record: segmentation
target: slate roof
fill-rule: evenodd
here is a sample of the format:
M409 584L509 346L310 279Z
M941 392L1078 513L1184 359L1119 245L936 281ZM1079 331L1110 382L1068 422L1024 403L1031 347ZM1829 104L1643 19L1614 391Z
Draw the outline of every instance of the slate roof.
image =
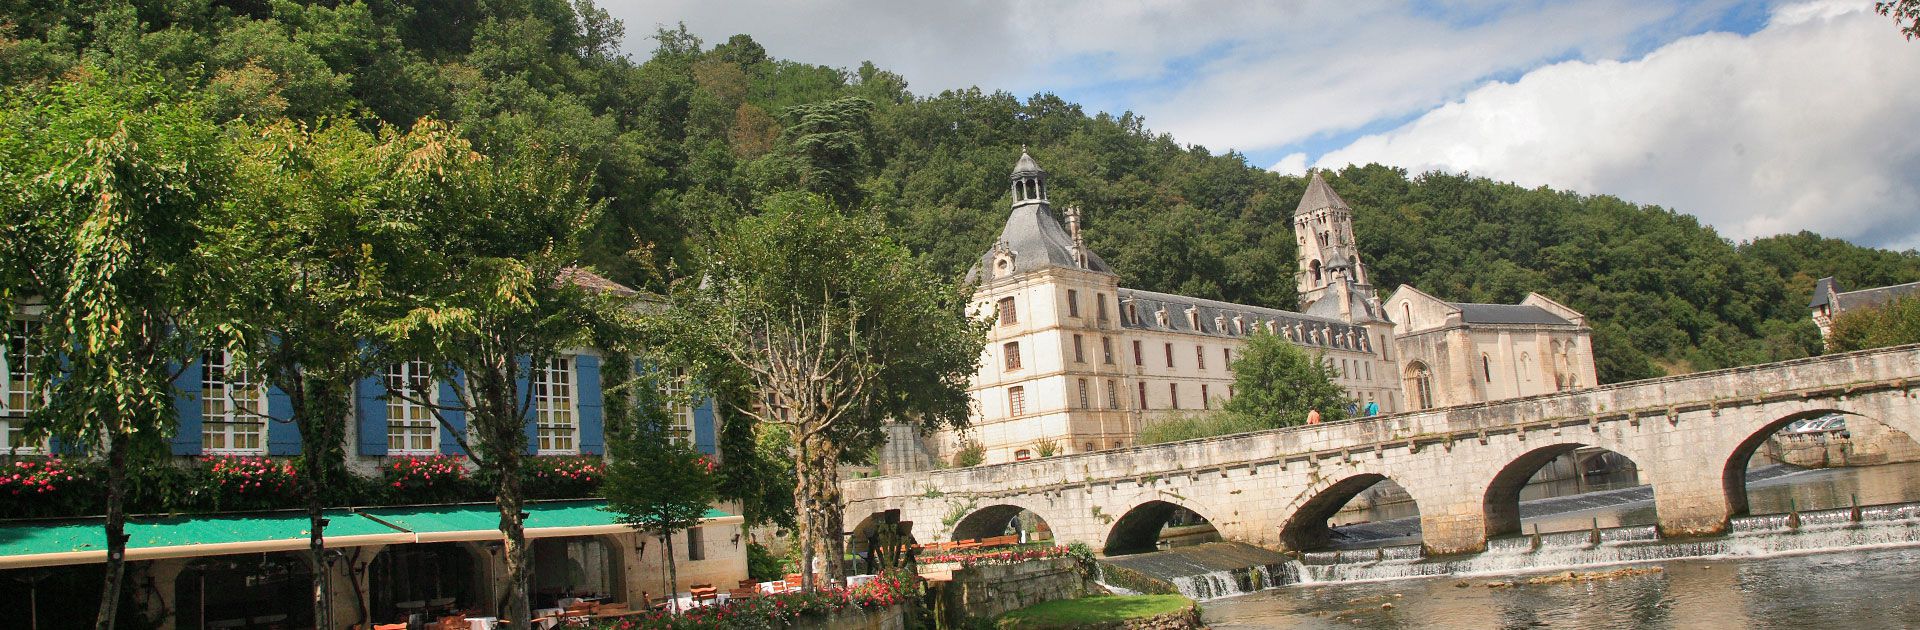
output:
M1024 273L1050 267L1079 268L1072 255L1072 241L1051 209L1046 204L1025 204L1014 209L994 247L983 254L968 275L969 282L985 281L984 271L992 268L996 254L1002 245L1013 254L1014 267L1013 273ZM1110 266L1089 248L1084 253L1089 270L1112 273Z
M1837 284L1831 276L1817 280L1809 306L1809 310L1830 304L1830 297L1837 292Z
M1296 216L1309 213L1324 208L1351 209L1337 193L1324 181L1319 171L1314 171L1311 177L1306 190L1295 212Z
M1881 306L1897 298L1915 295L1920 295L1920 282L1910 283L1845 292L1834 293L1835 311L1840 312L1855 309Z
M1510 324L1573 325L1573 323L1541 307L1524 304L1498 304L1456 303L1448 302L1449 305L1459 309L1464 323L1493 324Z
M1126 288L1119 288L1118 295L1121 305L1121 325L1128 329L1171 332L1227 337L1243 337L1268 329L1268 322L1273 322L1273 331L1298 344L1369 352L1373 351L1364 327L1345 323L1334 319L1275 309ZM1195 311L1195 321L1190 321L1187 314L1189 308ZM1236 316L1244 323L1244 329L1234 326ZM1163 325L1158 313L1167 313Z
M1018 178L1024 175L1034 175L1045 173L1023 147L1022 153L1016 164L1012 173L1014 178Z

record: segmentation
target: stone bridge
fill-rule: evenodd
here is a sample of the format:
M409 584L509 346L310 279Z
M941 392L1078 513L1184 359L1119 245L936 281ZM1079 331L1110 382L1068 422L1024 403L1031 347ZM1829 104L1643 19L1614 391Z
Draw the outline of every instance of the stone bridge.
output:
M1518 494L1529 478L1554 457L1587 445L1622 453L1637 464L1641 482L1652 485L1660 532L1671 537L1723 533L1731 516L1747 513L1745 480L1748 458L1771 435L1790 421L1834 412L1874 422L1920 437L1920 344L1618 384L1566 393L1005 464L851 480L844 483L847 522L910 521L922 543L991 535L1024 508L1048 523L1057 540L1113 550L1152 548L1161 526L1177 505L1208 519L1225 539L1290 551L1323 547L1331 533L1326 520L1358 493L1385 478L1405 488L1418 508L1424 545L1430 555L1484 550L1488 537L1519 532Z

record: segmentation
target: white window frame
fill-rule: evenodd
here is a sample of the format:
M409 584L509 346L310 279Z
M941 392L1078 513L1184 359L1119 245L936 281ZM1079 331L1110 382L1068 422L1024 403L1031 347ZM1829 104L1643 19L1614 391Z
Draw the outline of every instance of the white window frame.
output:
M663 380L662 391L668 417L667 436L674 445L689 446L693 443L694 427L694 406L687 396L688 386L688 379L683 370L676 370L670 377Z
M202 455L263 455L267 453L268 429L268 388L264 382L256 382L251 375L234 368L232 355L224 350L203 352L200 368L201 380L201 439Z
M439 424L429 405L439 405L438 385L431 375L430 366L423 361L413 360L388 365L383 374L384 381L389 394L387 401L387 451L388 455L409 456L434 455L439 453ZM407 381L413 381L415 387L424 387L424 392L413 392L410 399L392 394L397 391L405 391ZM425 447L418 447L422 432L425 439ZM417 400L424 394L424 403Z
M534 411L536 426L535 444L537 455L571 455L579 453L579 436L580 432L576 362L573 356L552 357L545 365L535 366L529 379L534 392Z
M32 335L40 324L37 320L20 317L9 318L4 334L5 343L0 345L0 371L6 376L0 380L0 421L0 452L15 454L38 454L46 452L45 439L34 445L21 445L27 415L48 403L48 391L34 391L32 384L31 362L33 358L30 346Z

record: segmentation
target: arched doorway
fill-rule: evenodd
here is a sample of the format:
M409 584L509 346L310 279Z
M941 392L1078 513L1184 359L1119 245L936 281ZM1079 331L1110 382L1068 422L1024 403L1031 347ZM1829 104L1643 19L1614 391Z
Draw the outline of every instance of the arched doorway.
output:
M1731 515L1784 513L1920 500L1920 443L1907 433L1873 417L1835 409L1818 409L1794 413L1773 420L1744 439L1733 450L1723 469L1722 480Z
M368 566L367 575L371 618L381 623L403 622L413 613L440 614L483 607L487 597L486 576L475 568L484 565L475 561L472 547L465 543L423 543L391 546L382 551Z
M1497 473L1487 487L1483 502L1487 535L1494 536L1538 529L1543 532L1565 531L1595 526L1649 525L1658 523L1650 489L1617 497L1619 509L1592 511L1593 505L1581 501L1596 501L1591 495L1642 487L1638 466L1630 457L1606 449L1575 443L1561 443L1533 449L1512 460ZM1579 513L1575 516L1556 516L1569 513Z
M1306 551L1324 548L1419 542L1419 509L1416 501L1401 485L1379 473L1362 473L1353 475L1313 492L1311 497L1297 503L1298 507L1282 527L1281 538L1283 545L1294 551Z
M988 540L1011 541L1017 544L1049 542L1053 539L1052 528L1040 514L1022 506L1007 504L999 504L976 509L955 523L950 541Z
M294 552L227 555L194 560L175 579L176 628L266 629L271 628L310 627L312 623L312 579L306 554Z
M554 607L561 597L599 597L618 602L624 592L624 565L620 551L606 538L594 536L571 536L534 539L531 546L533 566L532 577L532 600L534 607Z
M1166 548L1221 540L1210 521L1192 509L1171 502L1155 500L1136 505L1116 520L1110 530L1103 548L1103 554L1111 556L1150 552Z

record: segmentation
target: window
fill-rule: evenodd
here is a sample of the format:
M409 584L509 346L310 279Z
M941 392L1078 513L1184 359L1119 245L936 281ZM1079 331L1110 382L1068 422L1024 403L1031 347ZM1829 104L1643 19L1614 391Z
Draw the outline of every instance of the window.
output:
M1087 442L1083 444L1084 448L1084 452L1091 452L1097 449L1094 442Z
M1232 370L1232 350L1229 348L1222 348L1222 365L1229 370Z
M1195 345L1197 369L1202 370L1206 370L1204 347L1199 345Z
M1483 375L1486 383L1492 384L1490 358L1487 354L1483 353L1482 357L1483 369Z
M266 415L266 387L232 365L232 356L225 351L204 352L201 368L202 380L202 451L208 454L258 454L265 452Z
M1026 461L1032 459L1032 453L1027 449L1020 449L1015 451L1014 456L1015 461Z
M1085 363L1083 344L1083 337L1079 334L1072 335L1073 343L1074 360L1078 363Z
M1105 364L1114 364L1113 350L1110 337L1102 337L1103 355L1103 359Z
M531 380L534 393L536 424L536 449L539 454L573 454L577 452L578 415L576 405L574 366L574 357L557 357L548 360L545 364L534 368Z
M1096 293L1096 317L1098 321L1105 322L1108 318L1108 312L1107 305L1104 299L1104 295Z
M1321 263L1317 260L1313 260L1310 264L1309 269L1311 282L1317 285L1321 280L1322 276L1321 269Z
M1411 319L1410 301L1403 301L1403 318L1402 325L1407 327L1410 331L1411 327Z
M687 560L692 561L706 560L706 551L704 543L703 527L695 527L686 530L686 538Z
M998 316L1000 325L1011 325L1018 322L1017 313L1013 296L998 300Z
M1078 294L1076 290L1070 289L1067 291L1068 313L1069 317L1080 317L1080 312L1078 298Z
M1378 336L1378 341L1377 345L1380 350L1382 359L1387 360L1391 360L1391 347L1387 342L1385 335L1383 334Z
M1090 407L1089 385L1086 379L1078 379L1077 383L1079 403L1081 408L1085 409Z
M1522 380L1528 382L1532 382L1532 365L1529 353L1523 352L1520 356L1519 367Z
M1421 410L1433 408L1432 386L1430 371L1424 363L1414 362L1407 367L1407 383L1406 388L1412 397L1411 401Z
M394 455L413 455L432 454L436 452L437 424L429 405L436 404L436 394L427 363L420 361L408 361L389 365L386 372L388 435L388 453Z
M1178 394L1177 383L1169 383L1170 407L1172 409L1179 409Z
M1203 409L1210 409L1209 392L1209 386L1206 384L1201 384L1202 405Z
M1371 361L1362 363L1365 380L1370 381L1372 380L1371 371Z
M1009 412L1009 417L1021 415L1025 413L1025 405L1024 388L1020 386L1014 386L1007 389Z
M1142 342L1138 340L1131 341L1136 366L1143 366L1143 359Z
M1006 370L1011 371L1015 371L1021 369L1021 359L1018 342L1008 342L1003 345L1003 350Z
M672 443L683 446L690 446L693 438L694 416L694 406L688 398L688 379L683 370L676 370L670 378L662 379L662 397L665 401L669 419L667 430L668 438Z
M1166 363L1166 367L1171 368L1175 366L1174 362L1173 347L1172 349L1173 344L1169 342L1164 344Z
M1139 405L1137 409L1144 410L1148 409L1147 399L1146 384L1143 382L1138 383L1138 393Z
M1118 402L1119 396L1118 392L1119 388L1116 381L1108 380L1106 389L1107 395L1107 407L1110 409L1119 409L1120 406Z
M6 332L6 343L0 350L0 371L7 373L3 383L5 387L4 407L0 407L0 451L11 453L21 451L36 451L44 449L44 444L26 444L24 438L26 417L46 403L46 392L36 390L33 383L32 362L36 357L29 343L38 328L38 322L26 319L10 319Z

